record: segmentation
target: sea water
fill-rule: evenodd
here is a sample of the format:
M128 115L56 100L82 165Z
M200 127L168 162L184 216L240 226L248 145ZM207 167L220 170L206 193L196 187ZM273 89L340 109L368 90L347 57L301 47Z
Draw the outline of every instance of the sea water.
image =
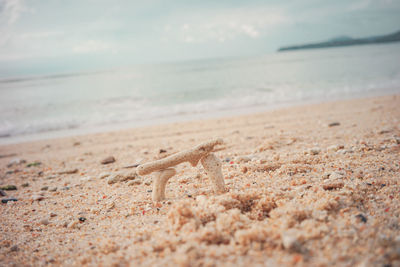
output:
M42 138L133 127L174 121L233 115L256 111L261 111L281 106L339 99L400 93L400 42L391 44L358 46L273 53L254 57L223 59L211 59L182 62L134 66L134 67L93 72L37 76L1 77L0 82L0 143L9 143Z

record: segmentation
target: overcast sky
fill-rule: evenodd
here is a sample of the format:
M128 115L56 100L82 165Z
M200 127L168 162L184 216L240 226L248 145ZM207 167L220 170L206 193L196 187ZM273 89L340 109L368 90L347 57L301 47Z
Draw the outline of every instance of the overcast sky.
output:
M177 1L91 0L0 0L0 76L4 76L26 72L38 73L45 72L64 72L87 69L104 69L140 63L174 61L218 57L242 56L272 53L280 46L328 39L340 35L347 35L355 37L384 34L400 30L400 0L343 0L329 1L325 0L291 1L269 0L260 1L186 0Z

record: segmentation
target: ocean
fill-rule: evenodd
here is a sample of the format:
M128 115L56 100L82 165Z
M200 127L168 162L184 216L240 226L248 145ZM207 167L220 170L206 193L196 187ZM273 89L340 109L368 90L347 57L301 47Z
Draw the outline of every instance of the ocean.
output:
M55 75L4 77L0 78L0 143L4 144L38 139L89 133L186 120L235 115L273 109L284 106L353 98L400 93L400 42L390 44L358 46L274 53L246 58L212 59L172 63L139 65L127 68L84 73L74 73Z

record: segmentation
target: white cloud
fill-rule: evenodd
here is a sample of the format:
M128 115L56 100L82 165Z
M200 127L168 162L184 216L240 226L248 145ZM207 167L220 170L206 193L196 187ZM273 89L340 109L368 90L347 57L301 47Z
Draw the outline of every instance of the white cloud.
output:
M276 27L290 22L289 18L281 9L259 8L248 8L246 9L231 9L225 10L215 13L202 14L202 16L196 16L186 17L179 19L175 19L174 23L168 23L168 28L166 25L163 32L167 35L173 35L180 41L188 43L198 43L212 41L224 42L230 40L241 37L250 38L257 38L265 34L270 30Z
M21 13L27 10L22 0L0 0L0 47L7 43L12 37L12 32L10 28L19 18Z
M43 31L41 32L32 32L22 33L19 37L22 39L41 39L48 38L61 35L64 33L60 31Z
M18 19L21 13L26 10L26 8L22 0L0 0L0 21L3 25L5 24L9 25L15 23Z
M116 47L112 44L108 42L96 40L87 40L82 42L81 42L73 47L73 52L76 53L91 53L106 52L117 53L118 51Z
M257 30L256 31L252 25L241 25L240 29L241 29L243 33L253 38L257 38L260 34Z

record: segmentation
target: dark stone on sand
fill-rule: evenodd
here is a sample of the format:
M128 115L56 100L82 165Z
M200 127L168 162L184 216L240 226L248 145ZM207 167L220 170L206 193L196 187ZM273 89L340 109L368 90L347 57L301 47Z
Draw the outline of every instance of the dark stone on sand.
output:
M0 196L6 196L7 194L2 190L0 190Z
M17 187L14 185L5 185L7 186L0 187L1 190L11 191L12 190L17 190Z
M112 156L110 156L106 158L101 161L101 164L108 164L113 163L115 162L115 158Z
M19 250L19 249L17 245L15 245L11 247L10 250L11 252L15 252Z
M80 222L85 222L86 220L86 218L84 217L80 217L78 218Z
M78 169L75 168L75 169L66 170L58 172L58 174L74 174L78 172Z
M26 167L34 167L39 166L43 163L39 162L33 162L28 164L27 163Z
M129 165L122 167L125 168L135 168L139 166L139 164L132 164L134 165Z
M168 151L164 149L160 149L159 151L160 155L162 153L166 153Z
M29 183L25 183L20 186L24 187L22 188L29 187Z
M40 189L43 191L47 191L48 190L48 186L45 186Z
M357 216L356 214L356 218L358 218L361 222L366 223L367 222L367 218L362 214L358 214Z
M389 129L382 129L384 130L380 130L379 133L380 134L384 134L389 133L392 131Z
M2 199L1 202L6 204L7 203L10 201L14 201L15 202L19 200L15 198L4 198L6 199Z
M330 127L339 126L340 124L340 122L331 122L333 123L329 123L328 126Z

